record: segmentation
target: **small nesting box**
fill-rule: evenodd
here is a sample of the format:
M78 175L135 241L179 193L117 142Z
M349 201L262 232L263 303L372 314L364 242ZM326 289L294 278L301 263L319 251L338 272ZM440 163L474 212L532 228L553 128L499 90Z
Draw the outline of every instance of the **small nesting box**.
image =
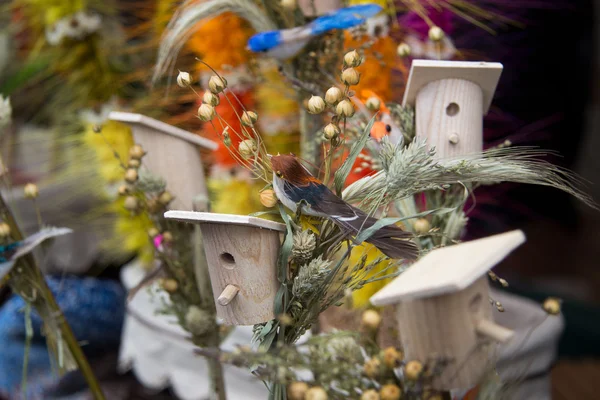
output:
M199 148L215 151L218 147L217 143L173 126L140 114L121 112L111 112L108 119L128 124L131 128L134 141L142 146L147 153L142 164L152 173L163 178L167 182L168 188L175 196L172 207L192 211L194 198L200 195L206 196L207 192L201 157Z
M448 363L434 379L433 385L435 389L444 390L473 387L478 384L491 365L494 355L494 342L506 342L512 337L513 331L493 323L493 308L489 301L489 288L487 272L526 240L522 231L518 230L481 239L433 250L371 298L371 303L376 306L395 305L402 344L407 359L434 363L438 361Z
M483 151L483 117L489 110L503 67L501 63L421 60L413 60L403 102L403 106L410 105L415 107L416 129L416 138L426 138L429 147L436 147L436 157L441 158L471 154Z
M248 216L182 211L169 211L165 213L165 218L200 224L213 293L215 297L217 316L229 325L251 325L268 321L274 318L274 300L280 285L277 278L277 268L278 256L281 243L281 234L285 232L285 225L271 221Z

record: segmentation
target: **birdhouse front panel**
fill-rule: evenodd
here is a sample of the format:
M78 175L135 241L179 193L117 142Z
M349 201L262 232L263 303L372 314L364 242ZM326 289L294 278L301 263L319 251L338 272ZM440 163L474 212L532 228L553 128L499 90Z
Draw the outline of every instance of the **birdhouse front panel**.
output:
M276 272L276 267L280 244L280 232L259 227L228 224L202 223L201 227L213 292L215 299L229 286L229 291L233 285L239 289L231 301L226 306L216 301L217 316L230 325L251 325L268 321L274 317L274 301L279 285Z
M454 293L402 302L397 307L397 316L401 333L401 343L408 360L417 360L438 368L440 374L435 374L433 386L439 390L448 390L475 386L486 372L493 367L493 347L490 340L478 334L477 327L481 320L492 320L492 307L489 302L489 285L486 277L482 277L464 290Z

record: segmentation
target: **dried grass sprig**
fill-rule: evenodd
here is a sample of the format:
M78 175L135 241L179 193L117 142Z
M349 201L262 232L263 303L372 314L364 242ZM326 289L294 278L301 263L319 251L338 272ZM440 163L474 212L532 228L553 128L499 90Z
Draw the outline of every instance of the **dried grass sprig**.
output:
M554 187L575 197L592 208L598 208L590 196L580 189L584 181L574 173L539 158L549 152L529 147L515 147L495 148L479 153L437 160L435 158L435 149L429 149L425 141L418 139L402 150L388 143L384 144L381 154L383 169L374 175L362 178L345 189L342 198L351 203L362 202L363 207L373 209L385 204L428 190L444 190L457 183L470 184L490 184L502 182L512 182Z
M178 9L165 29L165 33L161 39L158 57L152 81L155 82L168 71L172 69L177 55L188 39L198 27L198 22L217 16L226 12L232 12L249 22L257 32L277 29L276 25L252 0L215 0L200 2L188 0Z

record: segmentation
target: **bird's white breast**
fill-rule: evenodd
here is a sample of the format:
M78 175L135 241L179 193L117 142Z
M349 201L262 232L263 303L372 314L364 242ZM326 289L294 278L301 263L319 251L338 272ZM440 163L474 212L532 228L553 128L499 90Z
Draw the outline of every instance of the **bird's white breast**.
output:
M286 207L295 212L297 208L295 203L285 195L284 186L284 182L282 178L279 178L274 172L273 177L273 186L275 193L278 198L283 204Z

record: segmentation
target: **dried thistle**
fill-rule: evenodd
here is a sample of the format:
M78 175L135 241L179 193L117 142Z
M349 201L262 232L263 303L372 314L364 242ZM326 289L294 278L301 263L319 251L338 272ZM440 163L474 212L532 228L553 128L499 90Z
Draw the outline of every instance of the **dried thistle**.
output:
M301 265L309 261L312 257L314 251L316 247L316 236L312 231L307 229L303 231L295 233L293 238L292 257L296 263Z
M328 276L332 262L328 260L323 260L323 256L319 255L317 258L313 259L307 264L301 266L297 275L294 280L292 290L292 294L296 297L300 299L304 298L305 296L314 292L315 287L320 286Z

